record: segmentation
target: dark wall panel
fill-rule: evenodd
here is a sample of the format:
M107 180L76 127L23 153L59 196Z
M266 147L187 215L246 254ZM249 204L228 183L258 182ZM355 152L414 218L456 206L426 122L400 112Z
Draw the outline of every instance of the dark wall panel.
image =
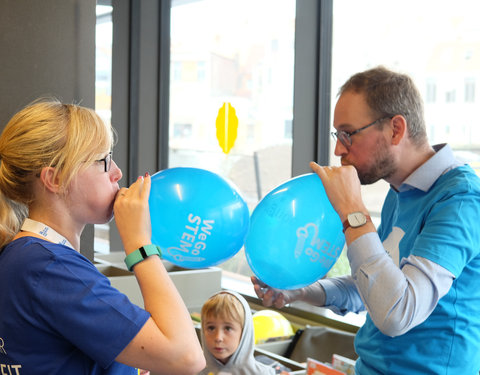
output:
M0 0L0 131L14 113L33 100L41 96L54 96L65 102L73 102L93 108L95 104L95 23L96 19L95 8L96 4L95 0ZM84 232L81 245L83 254L93 260L93 226L89 226Z
M0 0L0 123L2 128L14 112L39 96L53 95L68 103L74 101L90 107L94 107L95 88L95 0Z

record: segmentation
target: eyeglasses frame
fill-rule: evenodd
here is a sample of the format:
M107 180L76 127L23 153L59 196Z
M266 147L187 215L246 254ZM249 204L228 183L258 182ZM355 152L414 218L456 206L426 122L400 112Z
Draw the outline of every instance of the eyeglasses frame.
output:
M349 132L342 130L334 132L331 132L331 135L336 143L337 139L348 149L352 146L352 142L351 137L356 134L378 123L387 119L391 119L395 116L384 116L360 128L355 130L356 131ZM348 144L347 144L343 141L348 140Z
M110 168L111 168L112 156L112 151L111 151L103 158L95 161L98 162L103 162L104 164L104 171L105 173L109 172Z

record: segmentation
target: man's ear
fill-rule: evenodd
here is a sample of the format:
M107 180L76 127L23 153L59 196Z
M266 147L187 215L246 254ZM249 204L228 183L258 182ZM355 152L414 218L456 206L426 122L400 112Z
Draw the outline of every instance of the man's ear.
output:
M406 136L407 132L407 122L405 118L401 115L397 115L392 118L391 122L392 130L392 137L391 141L392 145L398 145L405 136Z
M40 173L40 179L42 183L45 187L48 190L54 193L59 193L60 191L60 187L58 175L55 174L56 170L54 167L43 167Z

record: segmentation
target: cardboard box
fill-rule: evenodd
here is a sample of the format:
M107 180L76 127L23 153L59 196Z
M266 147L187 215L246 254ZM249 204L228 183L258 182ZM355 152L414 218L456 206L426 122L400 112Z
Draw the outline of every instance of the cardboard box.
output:
M186 305L189 311L200 311L202 305L211 295L221 290L221 269L215 267L192 270L185 269L175 266L168 262L164 261L166 267L170 276ZM95 257L95 265L100 272L109 278L112 286L128 296L131 301L139 306L144 307L143 299L136 279L133 273L128 271L123 261L124 254L112 253Z

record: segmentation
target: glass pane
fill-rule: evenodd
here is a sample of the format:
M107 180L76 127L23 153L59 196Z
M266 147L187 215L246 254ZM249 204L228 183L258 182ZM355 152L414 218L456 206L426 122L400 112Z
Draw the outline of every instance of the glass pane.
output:
M477 16L480 11L480 2L473 0L461 0L456 2L407 0L398 3L373 0L359 2L355 0L334 1L332 69L332 110L336 102L338 89L352 74L380 65L409 74L413 78L425 101L425 115L431 144L448 142L459 156L470 162L480 175L480 119L477 115L480 100L476 86L480 81L480 24ZM377 224L383 201L388 188L387 183L381 181L375 184L363 187L363 197ZM332 141L331 165L339 165L339 159L333 155L334 145Z
M102 5L96 5L96 12L97 17L96 24L96 45L95 84L95 109L105 122L110 123L111 119L111 81L112 59L112 6L108 5L108 1L102 1ZM109 224L103 224L101 225L95 225L95 229L94 248L96 252L107 253L110 251L109 238Z
M172 1L171 23L171 55L169 167L196 167L216 172L233 182L244 197L251 211L266 193L279 184L291 178L294 41L295 17L295 0L219 0L177 1ZM224 103L229 103L235 110L238 121L237 136L233 147L228 153L224 153L216 135L216 118ZM251 274L242 251L221 267L250 276Z

